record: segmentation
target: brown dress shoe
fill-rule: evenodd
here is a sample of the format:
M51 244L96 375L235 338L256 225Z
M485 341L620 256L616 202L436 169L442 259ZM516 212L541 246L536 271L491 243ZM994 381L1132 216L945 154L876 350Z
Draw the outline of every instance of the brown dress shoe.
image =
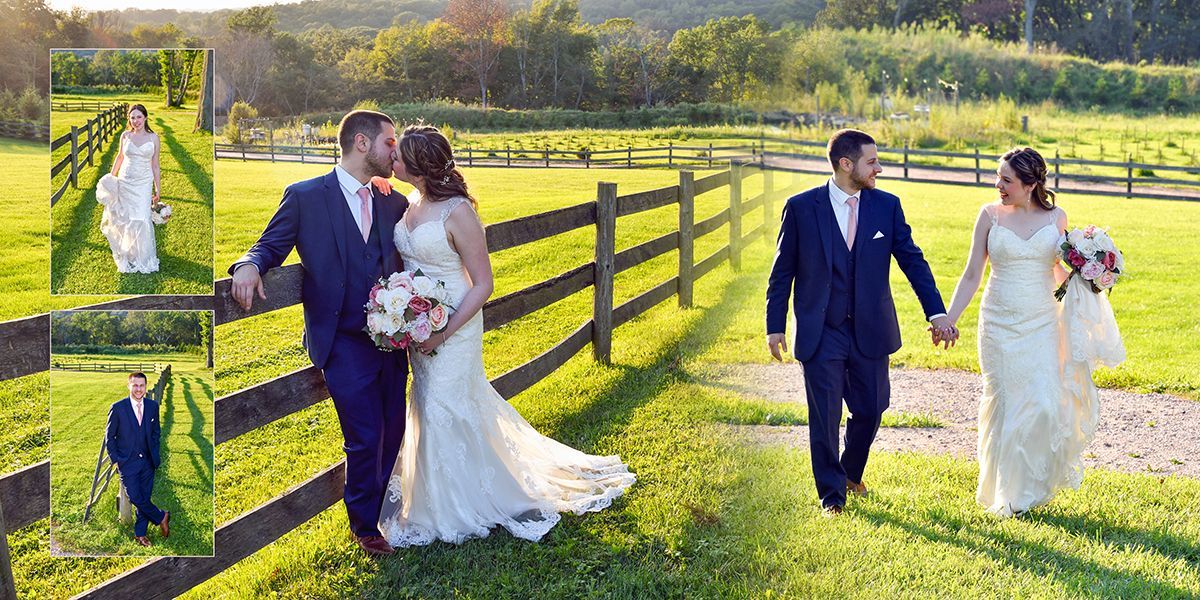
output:
M169 528L170 512L166 510L164 517L162 521L159 525L161 534L164 538L169 537Z
M358 544L368 555L375 556L384 556L392 554L396 551L382 536L356 536L356 540Z
M133 539L139 544L148 548L151 544L150 540L145 536L135 536Z
M826 518L831 518L836 517L843 513L843 507L840 505L830 505L822 508L822 516Z
M862 497L866 497L869 492L867 487L862 482L855 482L851 480L847 480L847 491Z

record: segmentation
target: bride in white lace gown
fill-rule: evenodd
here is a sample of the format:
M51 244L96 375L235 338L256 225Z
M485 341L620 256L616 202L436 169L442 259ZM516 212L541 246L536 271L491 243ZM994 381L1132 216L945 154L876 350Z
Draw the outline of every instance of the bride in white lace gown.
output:
M159 139L146 122L146 108L136 103L128 112L129 128L121 135L118 154L110 174L103 176L97 184L96 199L103 207L100 229L107 239L118 271L122 273L153 273L159 269L153 224L151 220L151 205L157 201L160 177L159 162Z
M948 315L955 323L976 293L987 261L991 261L991 273L980 306L978 332L983 391L979 406L978 439L979 480L976 494L978 502L990 512L1004 517L1020 514L1050 501L1061 488L1079 489L1082 479L1081 455L1093 438L1099 415L1097 392L1091 377L1091 364L1078 358L1069 336L1064 304L1057 303L1052 292L1068 275L1055 255L1061 234L1067 227L1066 213L1052 203L1054 195L1045 188L1046 164L1036 151L1028 148L1011 150L1002 157L996 178L1001 203L983 206L976 224L970 256L954 295ZM1091 302L1108 302L1102 298L1084 298Z
M408 209L395 229L395 242L406 268L445 282L455 310L444 334L437 334L410 352L412 380L403 445L384 498L379 527L387 542L398 547L429 544L436 540L457 544L471 538L487 536L493 527L502 526L516 537L537 541L559 521L559 512L581 513L602 510L634 483L635 477L617 456L590 456L540 434L492 388L485 373L482 356L483 321L481 308L493 288L483 229L444 136L431 126L411 126L402 133L394 168L398 178L415 186Z

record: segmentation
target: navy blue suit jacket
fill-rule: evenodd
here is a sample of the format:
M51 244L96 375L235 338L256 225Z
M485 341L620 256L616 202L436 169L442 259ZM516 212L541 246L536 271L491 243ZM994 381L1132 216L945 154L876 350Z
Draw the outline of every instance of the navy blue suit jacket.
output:
M892 354L901 347L900 331L889 284L890 258L894 257L915 291L927 318L946 311L931 271L919 247L914 243L897 196L878 190L863 189L860 194L858 227L853 252L856 260L854 288L853 329L856 343L865 355L875 358ZM766 315L768 333L785 333L789 295L796 317L796 329L793 350L797 360L806 361L814 355L821 340L830 295L832 274L832 244L846 242L836 226L827 183L790 198L785 205L767 292Z
M110 459L122 468L142 451L140 434L145 436L145 440L150 450L148 458L155 469L160 465L160 449L161 425L159 421L159 404L146 395L143 399L143 420L144 428L139 428L136 415L128 397L111 404L106 429L105 446Z
M280 205L255 244L228 269L231 276L236 267L246 262L254 263L262 276L270 269L281 265L295 247L303 268L302 299L305 328L305 346L314 365L323 369L331 350L347 281L347 256L346 222L353 219L335 173L331 171L326 175L295 183L286 188ZM407 206L407 199L399 192L384 196L374 190L374 216L372 226L377 229L383 258L383 275L402 270L402 262L394 246L394 228ZM362 290L362 304L366 304L368 290Z

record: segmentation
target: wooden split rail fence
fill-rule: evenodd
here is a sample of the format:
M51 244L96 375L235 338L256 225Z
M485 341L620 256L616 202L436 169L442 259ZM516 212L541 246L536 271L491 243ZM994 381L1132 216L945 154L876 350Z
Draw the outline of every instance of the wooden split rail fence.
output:
M127 372L131 373L136 371L149 372L157 372L159 365L152 363L67 363L55 361L51 365L51 370L63 370L87 372L102 372L106 373Z
M511 398L553 373L590 343L595 360L606 363L610 360L613 330L675 295L681 308L691 306L695 281L727 261L738 270L743 248L754 239L769 239L777 219L773 203L782 190L775 188L771 171L762 171L764 193L744 200L742 181L760 170L733 164L729 169L697 179L691 171L680 171L678 185L618 196L616 184L598 183L597 200L486 226L486 236L490 253L527 244L586 227L595 229L595 259L559 275L488 302L484 309L485 330L493 330L592 286L593 310L591 317L560 342L533 359L491 380L502 397ZM191 589L287 534L341 500L346 464L342 461L219 527L215 535L216 557L157 557L77 596L81 598L170 598ZM320 370L312 365L216 399L215 444L220 444L284 418L329 398ZM12 532L48 515L48 460L0 478L0 532ZM231 279L218 280L214 297L184 297L211 301L217 326L299 304L303 269L298 263L271 270L264 278L267 299L255 303L249 312L242 310L230 296ZM48 315L39 316L0 324L0 343L9 342L12 348L0 363L0 380L45 370L48 363ZM679 229L619 252L614 248L618 218L672 205L678 205ZM614 306L614 275L678 249L678 274L618 306ZM694 201L697 196L723 188L729 191L729 205L711 217L696 222ZM728 225L728 241L722 248L697 262L694 256L694 240ZM746 232L743 226L755 210L763 211L757 223ZM7 549L0 543L0 566L8 567Z
M50 145L51 153L65 146L70 146L69 152L51 167L50 175L52 179L65 170L69 169L68 175L53 193L50 200L52 206L65 194L68 184L73 188L78 188L78 176L84 168L92 166L95 153L103 151L104 144L114 137L125 122L128 104L118 104L97 114L86 122L83 127L72 125L71 131L53 140Z
M119 520L126 525L132 522L132 507L124 485L116 471L116 464L108 456L106 451L107 432L102 434L98 458L89 499L85 507L84 524L89 520L92 507L104 493L114 475L117 475L119 482L117 506ZM147 392L146 397L158 403L165 408L163 403L165 391L171 377L171 365L167 364L153 388Z

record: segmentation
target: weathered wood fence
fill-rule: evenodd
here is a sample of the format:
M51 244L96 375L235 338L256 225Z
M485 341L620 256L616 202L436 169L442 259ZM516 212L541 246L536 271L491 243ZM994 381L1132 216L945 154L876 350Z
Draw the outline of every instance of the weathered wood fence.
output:
M103 151L103 146L124 124L128 104L118 104L97 114L86 122L83 127L72 125L71 131L53 140L50 145L51 153L64 146L70 145L70 151L51 167L50 175L52 179L65 170L69 169L68 175L53 193L50 200L52 206L65 194L68 184L73 188L78 188L78 175L85 168L93 165L94 154Z
M159 365L152 363L71 363L55 361L51 364L51 370L63 370L87 372L100 372L107 373L140 371L145 372L157 372Z
M677 294L680 307L692 306L694 282L726 261L739 269L742 249L754 239L769 239L775 222L774 200L779 193L771 171L762 171L764 193L743 199L742 180L760 173L755 167L733 165L729 169L697 179L691 171L680 171L678 185L618 196L616 184L598 183L597 200L486 226L489 252L516 247L586 227L595 229L595 260L487 303L484 308L485 330L493 330L592 286L593 315L563 340L530 361L491 380L493 385L504 398L511 398L549 375L590 343L596 360L609 363L614 329ZM216 557L165 557L153 559L77 596L81 598L171 598L197 586L298 527L341 500L346 465L343 460L218 528L215 535ZM220 444L294 414L329 398L320 370L312 365L216 399L215 444ZM0 478L0 532L11 532L48 515L48 460ZM230 296L231 279L216 281L216 294L211 300L217 326L299 304L303 269L298 263L271 270L264 278L268 299L257 301L249 312L242 310ZM46 370L48 362L48 315L0 324L0 343L10 343L0 367L0 380ZM672 205L678 205L679 229L619 252L614 248L618 218ZM679 253L679 274L614 307L614 275L674 250ZM730 204L713 216L695 222L695 197L727 187ZM717 231L728 224L728 243L697 263L694 257L694 240ZM0 542L0 565L8 567L7 548ZM762 215L746 232L743 227L757 209Z
M89 519L92 506L96 503L106 490L112 477L116 474L120 480L116 465L107 454L106 449L107 431L101 435L100 448L92 486L86 506L83 521L85 525ZM146 396L165 408L163 403L165 390L171 377L171 365L167 364L153 388L147 392ZM119 482L117 504L118 516L120 521L125 524L129 524L132 520L132 514L131 503L129 499L123 482ZM103 475L100 471L104 468Z
M90 111L94 112L106 110L114 106L114 102L110 101L94 100L52 100L51 105L51 110L55 112L84 111Z

